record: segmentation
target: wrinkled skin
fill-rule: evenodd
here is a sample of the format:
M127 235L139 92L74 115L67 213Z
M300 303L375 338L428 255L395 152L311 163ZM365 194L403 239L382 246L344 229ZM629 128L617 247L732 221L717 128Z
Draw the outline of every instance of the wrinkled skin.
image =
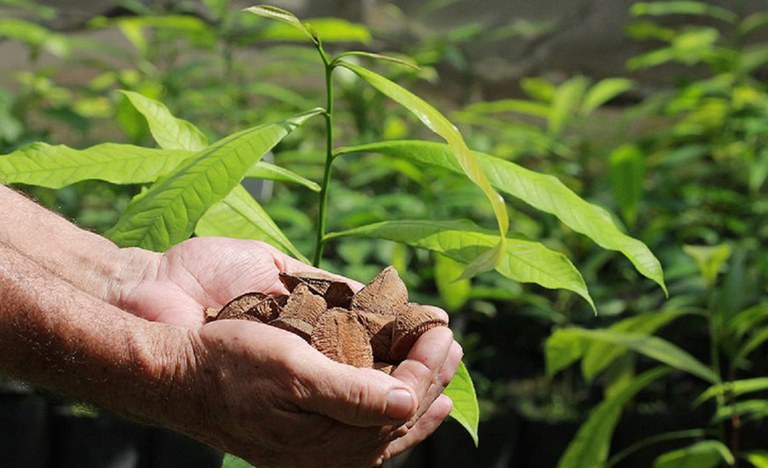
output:
M186 364L172 375L172 391L181 398L198 400L199 412L185 416L179 430L237 455L261 467L275 466L362 467L375 465L418 444L435 430L451 410L451 400L441 394L455 373L463 352L447 327L438 327L424 334L391 376L371 369L359 369L331 361L295 335L269 326L252 322L225 320L204 324L204 307L221 307L233 297L251 290L267 294L287 292L277 276L281 272L292 273L314 269L261 242L216 238L195 238L177 245L162 255L142 251L132 263L141 267L134 280L123 282L117 292L120 306L141 317L188 328L191 352ZM405 397L388 402L388 396L397 388ZM361 285L344 277L356 291Z

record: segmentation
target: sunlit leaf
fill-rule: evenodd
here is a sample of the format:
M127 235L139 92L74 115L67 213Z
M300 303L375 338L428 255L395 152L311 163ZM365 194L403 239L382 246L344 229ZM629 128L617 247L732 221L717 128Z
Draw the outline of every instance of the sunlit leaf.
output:
M327 240L345 236L355 236L386 239L441 253L457 261L467 263L499 244L498 235L481 229L469 221L438 221L415 220L411 221L390 221L377 223L327 235ZM581 275L564 254L550 250L538 242L509 238L504 252L495 268L501 274L516 281L538 284L547 288L565 289L580 294L594 309L594 305Z
M658 1L656 2L640 2L633 4L630 10L631 14L635 16L647 15L652 16L682 15L705 16L724 21L728 23L735 23L739 20L739 16L735 13L727 9L704 2L698 1Z
M338 55L333 62L337 62L344 58L349 56L358 57L393 63L399 65L418 71L419 69L418 65L410 61L398 57L363 51L349 51Z
M437 254L435 257L434 273L436 286L445 309L449 311L457 311L465 304L469 297L471 290L471 281L468 279L459 279L463 269L463 265L459 262L441 254Z
M639 376L627 387L605 400L593 409L585 422L580 428L558 463L558 468L579 468L603 466L609 454L610 444L613 432L624 408L637 393L659 378L667 374L670 370L666 368L656 368Z
M755 450L753 451L742 452L742 456L756 468L768 468L768 451L761 451Z
M731 467L735 462L735 458L728 448L722 442L715 440L704 440L684 448L665 453L656 458L653 465L654 468L714 468L720 466L723 461Z
M587 236L603 248L622 252L633 264L641 274L656 282L666 291L660 263L646 245L622 232L618 227L609 213L600 207L589 203L574 193L555 177L531 171L512 162L477 152L473 152L477 162L487 176L491 184L500 190L521 200L537 209L554 215L573 230ZM456 172L462 171L454 159L448 146L439 143L420 141L391 141L338 149L336 154L375 152L406 158L425 164L444 168Z
M217 236L248 239L262 240L305 262L309 263L299 250L295 247L254 198L241 186L237 186L221 201L215 204L200 218L195 229L195 234L199 236Z
M282 41L306 41L307 31L322 39L323 43L344 42L355 42L365 44L370 43L372 39L370 31L362 24L354 23L338 18L314 18L306 20L303 28L297 28L293 23L275 23L258 34L259 40Z
M572 119L576 113L584 97L589 81L586 77L581 76L577 76L558 86L553 97L548 118L548 124L547 128L550 135L557 135L561 133Z
M490 114L511 113L516 113L545 119L549 116L550 108L546 105L539 102L516 99L505 99L493 101L484 101L472 104L464 108L463 112Z
M433 107L419 97L388 79L367 69L341 60L339 65L352 71L383 94L398 103L418 117L421 122L446 141L453 157L465 175L483 191L490 203L496 218L500 235L499 242L492 250L484 252L470 262L462 276L470 277L480 272L493 269L505 251L506 235L509 225L508 213L503 199L491 186L486 175L455 126Z
M208 146L207 137L198 129L188 121L175 117L163 103L131 91L122 91L134 108L146 118L149 129L158 146L164 149L174 149L192 151L200 151Z
M295 15L290 12L277 7L266 5L259 5L250 7L244 9L244 11L263 17L277 20L281 22L289 25L298 30L307 37L314 43L318 43L317 37L312 30L299 20Z
M269 163L263 161L259 161L246 172L246 177L251 178L272 180L297 184L302 186L314 192L319 192L321 188L317 183L301 176L285 168Z
M148 249L162 251L190 236L200 218L212 205L223 199L243 179L248 169L285 136L309 118L322 112L322 109L315 109L272 124L266 124L236 133L215 143L192 157L171 174L159 180L144 193L132 201L117 223L107 234L119 245L144 247Z
M0 156L0 182L7 184L18 183L54 188L60 188L85 180L102 180L116 184L136 184L154 182L157 178L170 172L195 153L186 151L154 149L123 144L107 143L80 150L73 149L63 145L51 145L44 143L34 143L4 156Z
M732 250L729 244L723 244L716 246L701 246L687 245L683 246L683 251L694 259L701 275L709 288L714 287L718 275L731 255Z
M605 78L594 85L587 91L582 103L580 111L582 115L587 115L614 98L634 88L635 85L633 81L625 78Z
M0 20L0 38L14 40L22 42L32 47L36 50L44 50L58 57L64 57L70 52L71 46L66 37L33 22L9 17L2 17Z
M253 465L240 458L230 454L225 454L223 459L221 468L253 468Z
M479 408L476 394L471 377L464 363L461 362L457 371L450 383L443 393L450 397L453 402L453 406L450 415L465 428L472 438L476 446L478 445Z

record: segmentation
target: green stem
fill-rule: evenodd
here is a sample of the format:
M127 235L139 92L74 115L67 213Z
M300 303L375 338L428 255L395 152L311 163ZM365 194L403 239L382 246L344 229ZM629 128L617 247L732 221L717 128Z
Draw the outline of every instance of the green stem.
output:
M326 120L326 156L324 172L319 195L319 209L313 265L318 267L322 258L325 241L324 237L326 232L327 214L328 199L331 179L331 167L333 159L334 125L333 117L334 107L334 98L332 76L334 66L328 59L328 58L319 42L316 46L325 66L326 96L327 99L325 116Z

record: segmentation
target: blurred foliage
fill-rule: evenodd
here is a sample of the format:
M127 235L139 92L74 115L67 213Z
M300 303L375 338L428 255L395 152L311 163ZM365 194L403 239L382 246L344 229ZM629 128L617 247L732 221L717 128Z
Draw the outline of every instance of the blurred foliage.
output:
M646 243L664 264L669 297L644 278L621 256L601 249L553 216L542 216L524 202L509 201L511 232L523 239L535 239L573 259L589 285L599 315L572 293L519 284L501 275L487 274L453 283L460 270L454 259L389 241L352 238L328 244L324 266L366 282L385 264L397 265L417 302L434 302L449 310L477 388L485 421L513 413L528 420L585 422L561 460L562 466L615 466L665 441L677 447L657 459L661 467L687 461L710 467L736 459L759 466L765 457L752 442L765 427L768 385L760 378L768 363L768 252L768 200L765 196L768 173L768 42L764 42L768 17L763 11L747 15L737 4L725 9L696 1L636 2L626 33L648 50L627 62L627 75L598 79L577 75L558 80L528 76L518 83L522 94L488 102L476 93L475 53L481 42L546 33L553 25L518 22L490 31L471 24L441 35L418 30L420 16L402 15L393 4L389 10L415 39L400 51L421 66L418 71L384 62L371 65L405 86L435 79L449 65L466 91L453 105L452 121L458 122L472 148L557 177L580 197L610 210L630 234ZM233 11L228 1L176 2L161 8L130 1L123 6L130 15L93 19L86 31L120 36L124 40L109 44L87 35L64 34L47 27L55 12L24 1L0 1L17 14L0 19L0 39L23 46L30 66L13 77L13 85L0 90L0 152L9 153L35 140L84 147L106 139L147 146L152 138L145 119L118 90L131 90L163 102L178 116L196 124L211 141L257 123L271 122L322 103L325 93L315 52L298 44L292 29ZM482 193L460 175L381 152L340 157L334 164L328 231L392 220L467 218L486 225L494 220ZM411 114L340 72L336 77L338 141L346 144L425 138ZM113 226L138 189L89 180L60 189L27 188L44 203L100 233ZM301 253L312 251L318 197L313 191L277 183L262 201L266 211ZM274 150L275 162L297 174L317 182L323 175L322 122L307 121L301 137L287 136ZM613 448L610 439L622 413L675 417L677 430ZM328 17L312 23L332 51L354 44L378 52L396 42L374 42L364 27ZM679 77L666 87L647 91L629 77L645 69ZM424 2L420 17L450 5L451 1ZM370 65L363 56L349 60ZM653 370L660 364L675 371Z

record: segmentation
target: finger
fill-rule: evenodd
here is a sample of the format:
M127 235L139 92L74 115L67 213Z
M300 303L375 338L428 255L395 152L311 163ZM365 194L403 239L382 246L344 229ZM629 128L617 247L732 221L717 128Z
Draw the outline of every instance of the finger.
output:
M451 412L453 405L451 399L445 395L441 395L432 404L422 417L418 421L405 435L391 442L387 447L378 462L379 465L384 461L392 457L402 453L422 442L433 433Z
M415 390L420 406L427 395L430 386L434 384L440 371L443 367L453 345L454 341L451 330L447 327L436 327L424 333L416 342L405 360L398 365L391 375L405 383Z
M436 378L427 391L417 412L409 421L407 425L414 425L431 406L434 401L438 398L449 384L456 372L464 352L458 342L454 341L452 344L447 357L443 366L439 371Z
M408 384L376 370L370 369L360 369L333 361L310 347L303 356L293 355L299 359L295 364L298 368L293 371L296 377L298 404L301 410L322 414L351 426L366 427L385 425L400 425L412 417L418 409L419 401L416 391Z

